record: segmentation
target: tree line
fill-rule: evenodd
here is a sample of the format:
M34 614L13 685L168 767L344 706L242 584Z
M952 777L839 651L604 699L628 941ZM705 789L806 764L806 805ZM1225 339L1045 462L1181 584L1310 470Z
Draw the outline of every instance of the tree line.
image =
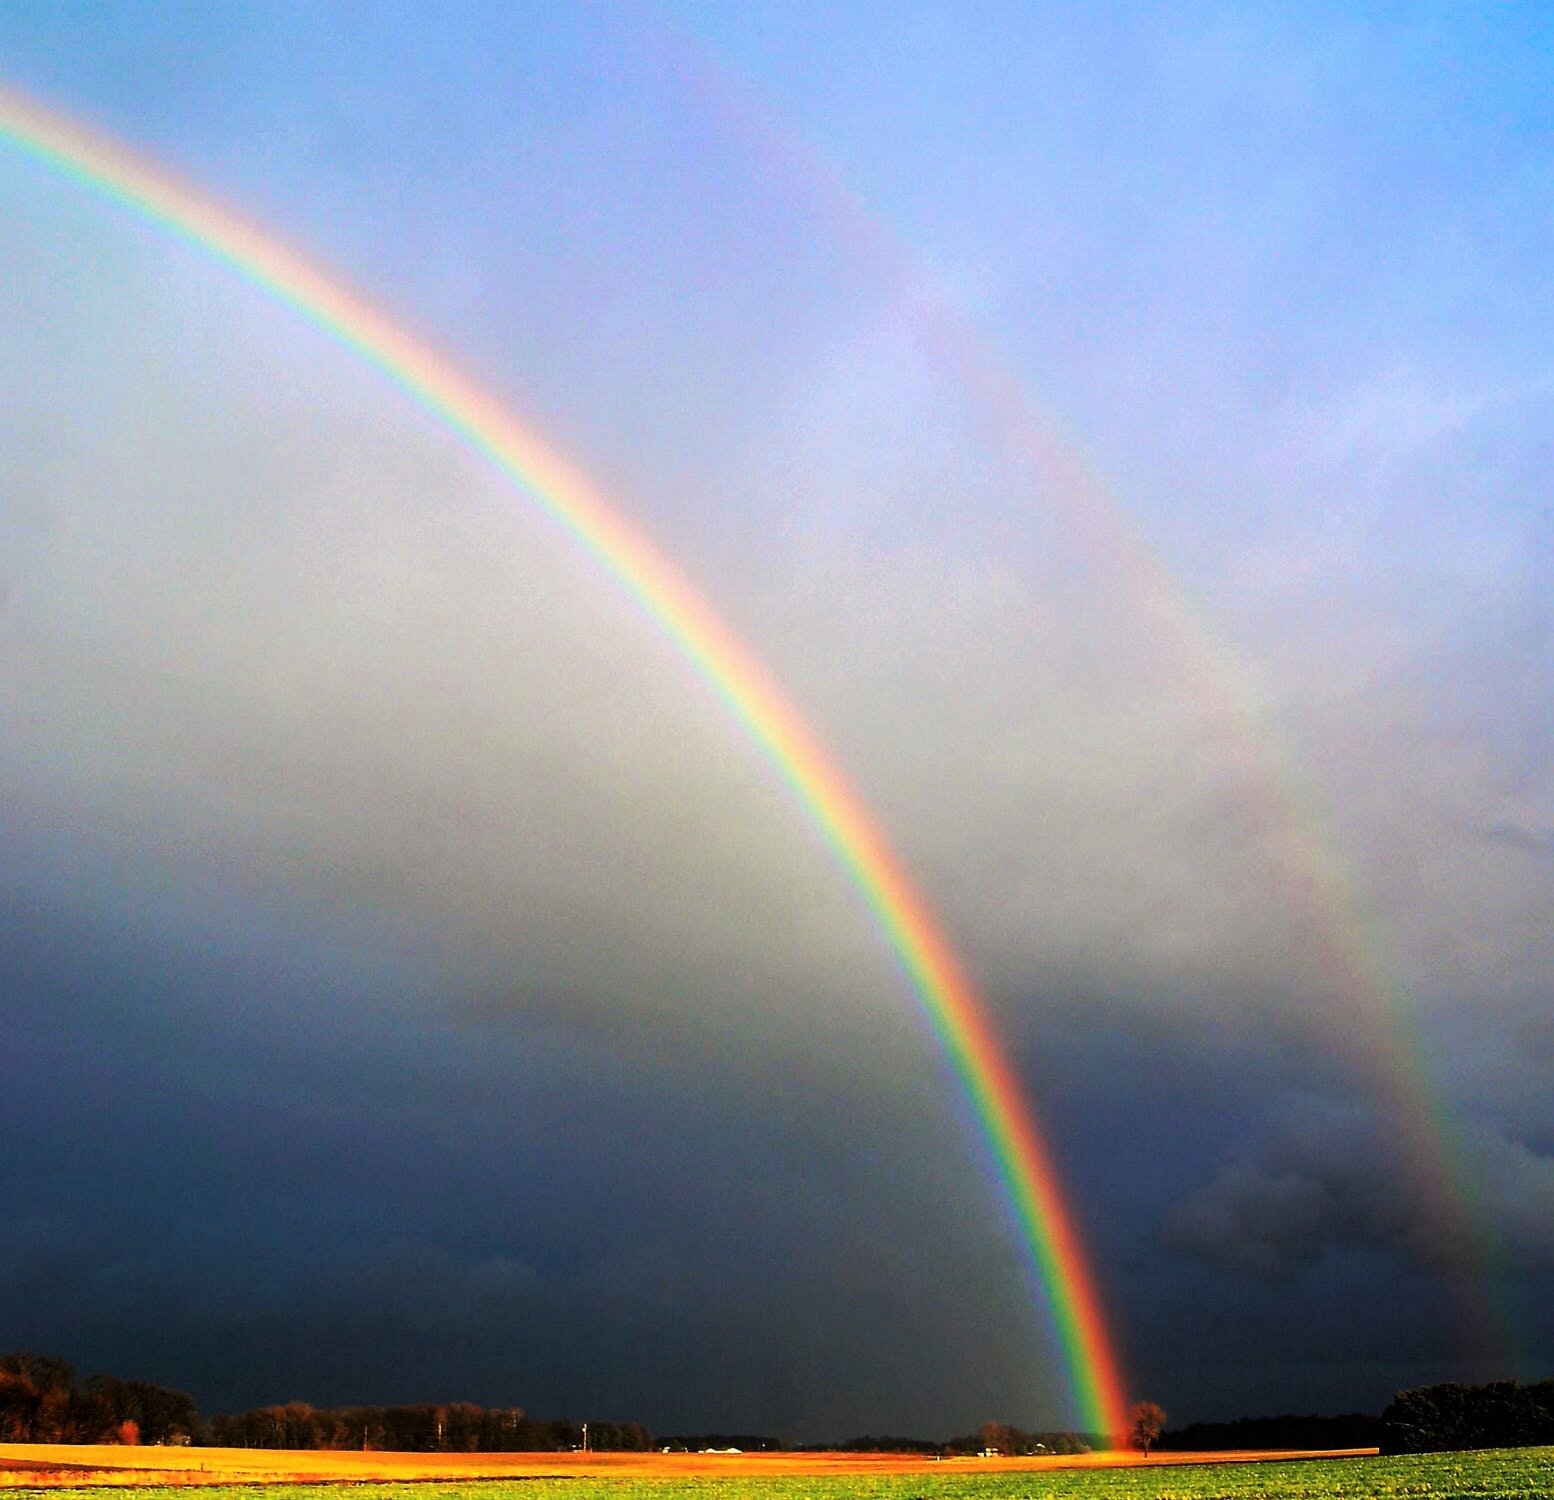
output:
M1513 1380L1479 1385L1444 1383L1401 1392L1382 1414L1381 1449L1385 1454L1487 1448L1554 1445L1554 1378L1525 1386Z
M569 1451L583 1446L583 1428L567 1419L542 1421L529 1418L520 1408L489 1409L463 1402L391 1406L353 1406L323 1410L299 1401L210 1418L205 1437L212 1446L306 1450L322 1449L468 1453ZM647 1451L655 1445L652 1434L640 1424L590 1421L587 1425L587 1446L594 1451Z
M91 1443L188 1443L200 1430L199 1416L192 1396L144 1382L98 1374L78 1383L73 1367L65 1360L24 1352L0 1355L0 1440L16 1442Z
M1353 1413L1339 1416L1295 1415L1237 1419L1224 1422L1196 1422L1162 1433L1157 1444L1159 1450L1201 1452L1247 1450L1324 1450L1377 1447L1381 1440L1381 1418L1371 1414Z
M96 1374L80 1382L71 1363L51 1356L17 1351L0 1356L0 1441L47 1443L106 1443L220 1446L279 1449L365 1449L428 1452L535 1452L572 1450L583 1445L583 1428L569 1420L538 1421L516 1408L487 1409L467 1402L318 1409L300 1401L203 1419L192 1396L146 1382ZM588 1422L587 1446L598 1451L644 1451L655 1445L652 1434L638 1423Z
M986 1451L1009 1455L1054 1454L1084 1454L1100 1441L1071 1432L1029 1431L1007 1424L988 1421L975 1431L945 1440L899 1435L860 1435L840 1441L802 1442L768 1434L714 1432L666 1435L653 1440L665 1452L788 1452L811 1453L837 1452L911 1454L935 1457L969 1456ZM590 1424L590 1447L595 1428Z
M1005 1456L1025 1456L1041 1454L1080 1454L1088 1452L1098 1444L1104 1446L1104 1439L1092 1440L1074 1432L1029 1431L1014 1425L995 1421L986 1421L973 1433L952 1437L941 1449L947 1455L972 1454L985 1452Z

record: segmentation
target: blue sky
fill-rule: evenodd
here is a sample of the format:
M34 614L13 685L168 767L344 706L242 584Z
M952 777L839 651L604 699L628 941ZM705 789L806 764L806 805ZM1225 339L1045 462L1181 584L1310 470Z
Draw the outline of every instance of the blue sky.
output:
M668 550L778 675L870 803L978 978L1063 1169L1136 1388L1181 1418L1380 1407L1400 1385L1550 1371L1554 1124L1547 1100L1554 786L1550 702L1551 110L1549 23L1538 8L580 7L56 6L0 10L0 79L125 140L328 265L503 396ZM3 1341L192 1389L204 1406L463 1397L556 1414L812 1435L1068 1423L1071 1398L960 1105L857 899L715 700L592 564L380 378L197 252L0 152L0 641L0 1000L7 1029L0 1299ZM1402 995L1450 1152L1476 1184L1485 1272L1460 1264L1410 1178L1374 1075L1394 1037L1322 967L1332 920L1301 905L1312 862L1341 870L1376 970ZM1208 647L1185 646L1080 521L1090 507L1142 539ZM1516 1334L1490 1348L1452 1309L1489 1302ZM1035 457L967 368L1010 383Z

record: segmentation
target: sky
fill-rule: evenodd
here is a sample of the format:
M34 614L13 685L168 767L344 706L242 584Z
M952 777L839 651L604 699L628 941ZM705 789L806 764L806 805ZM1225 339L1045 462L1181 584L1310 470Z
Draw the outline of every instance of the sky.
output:
M677 564L779 681L874 815L973 977L1061 1176L1132 1393L1178 1421L1366 1409L1422 1382L1554 1375L1554 693L1554 33L1542 6L537 5L14 4L0 8L0 81L110 134L312 258L452 360L583 472ZM804 809L660 627L522 493L368 365L226 265L0 145L0 1343L191 1391L207 1413L272 1402L471 1400L551 1415L811 1438L1072 1425L1075 1393L973 1116L880 931Z

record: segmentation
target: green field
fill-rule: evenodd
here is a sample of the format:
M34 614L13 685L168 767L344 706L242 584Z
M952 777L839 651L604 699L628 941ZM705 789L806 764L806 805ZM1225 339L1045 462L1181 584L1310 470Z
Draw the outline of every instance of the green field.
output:
M1549 1500L1554 1494L1554 1448L1246 1464L1216 1464L1014 1473L979 1473L957 1467L944 1473L838 1478L773 1477L769 1478L577 1478L349 1485L349 1500L667 1500L679 1494L710 1500L838 1500L852 1496L881 1500L1015 1500L1053 1497L1057 1500L1266 1500L1362 1500L1367 1497L1485 1497L1489 1500ZM233 1500L230 1486L135 1487L133 1500ZM340 1485L265 1485L262 1500L342 1500ZM126 1500L125 1491L103 1489L76 1493Z

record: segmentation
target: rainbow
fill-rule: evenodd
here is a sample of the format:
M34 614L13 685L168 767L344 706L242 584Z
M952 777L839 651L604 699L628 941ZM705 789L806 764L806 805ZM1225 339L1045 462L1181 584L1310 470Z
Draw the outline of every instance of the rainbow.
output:
M720 137L739 136L760 159L763 182L791 181L877 283L911 288L901 298L921 352L976 408L996 442L1051 511L1061 513L1070 546L1094 562L1135 617L1140 645L1183 700L1194 704L1208 741L1235 752L1242 809L1256 823L1268 877L1303 940L1327 1038L1337 1044L1391 1130L1399 1166L1419 1204L1471 1274L1453 1279L1463 1347L1488 1367L1516 1366L1518 1316L1496 1296L1490 1251L1473 1181L1451 1138L1451 1121L1432 1078L1409 993L1386 956L1386 941L1339 856L1317 799L1260 712L1247 672L1209 625L1071 434L1061 431L984 324L936 288L905 241L743 76L691 30L660 20L657 38L673 61L687 90L716 122Z
M723 623L675 566L577 471L516 421L497 400L391 318L271 236L116 141L8 89L0 88L0 142L226 264L363 359L517 485L642 606L745 730L817 827L886 938L940 1044L985 1139L1066 1365L1081 1427L1115 1440L1126 1428L1124 1385L1087 1257L1045 1144L968 975L875 823L811 730L754 655Z

